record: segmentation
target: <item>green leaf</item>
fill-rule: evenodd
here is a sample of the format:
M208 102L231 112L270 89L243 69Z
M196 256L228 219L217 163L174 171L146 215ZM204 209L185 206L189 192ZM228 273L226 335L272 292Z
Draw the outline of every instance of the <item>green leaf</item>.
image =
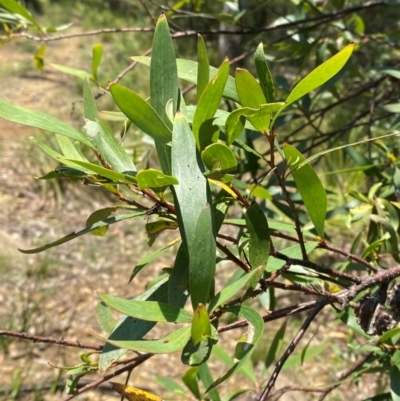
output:
M86 227L89 227L98 222L107 219L115 210L115 208L104 208L99 210L98 210L91 214L87 220L86 223ZM93 230L90 232L92 235L99 236L103 236L107 233L108 227L108 225L106 225Z
M180 308L162 302L125 299L105 294L98 293L98 295L101 300L112 308L128 316L144 320L158 322L188 323L192 321L193 315Z
M164 354L176 352L182 349L190 338L190 326L186 326L177 330L163 338L158 340L154 340L132 341L127 340L117 341L108 339L107 342L118 347L130 350L142 352L147 352L155 354Z
M400 367L396 365L392 367L390 374L390 385L392 401L400 401Z
M297 84L286 100L285 105L274 117L272 124L274 123L281 112L291 104L302 97L325 83L335 76L346 64L352 54L355 45L351 43L332 57L320 65L312 71Z
M209 63L206 46L204 40L200 34L198 34L198 39L197 56L198 60L197 83L197 101L199 102L201 96L209 82L209 78L210 72Z
M146 169L140 171L137 176L138 185L140 190L150 188L156 191L160 188L164 188L164 190L171 185L178 185L179 181L174 177L163 174L161 171L153 169Z
M189 296L189 262L188 257L183 244L181 244L177 252L173 268L170 277L169 282L168 299L168 303L175 306L182 307L184 306Z
M237 90L240 100L241 106L255 109L259 109L260 106L266 104L267 102L263 92L260 86L254 77L247 70L241 69L236 69L235 81ZM270 113L267 112L253 117L248 117L252 125L259 131L265 131L269 128L270 120Z
M95 313L97 321L103 330L108 333L111 333L114 328L116 324L116 322L113 316L113 314L111 310L107 305L102 302L99 302L96 306Z
M264 118L265 116L273 113L280 109L284 103L279 101L278 103L262 104L256 109L245 107L235 110L229 114L225 121L225 133L227 137L228 145L231 145L238 137L241 133L245 127L252 129L256 127L246 127L246 117L250 119L250 118L254 117L258 118L260 117Z
M172 241L166 245L146 256L137 262L137 263L132 272L129 281L130 283L134 278L145 266L156 258L161 255L171 247L176 244L176 242L180 239L175 239L177 240Z
M105 124L99 121L94 121L86 120L85 128L88 139L91 140L103 159L117 171L125 174L132 175L136 174L136 168L132 160L128 155L119 142L109 130Z
M138 340L142 338L154 327L156 323L132 318L126 316L121 318L108 338L114 340L124 340L128 339L133 340ZM124 355L127 350L118 348L106 342L100 356L99 367L100 373L102 373L114 362ZM168 277L156 284L143 294L136 298L143 301L147 300L152 301L167 302L168 294Z
M204 167L201 165L193 136L188 123L184 115L180 111L176 115L174 122L172 146L172 175L179 181L179 185L173 187L176 208L180 231L187 258L188 265L186 265L186 273L182 265L180 274L185 277L193 270L193 266L200 262L197 258L192 256L200 253L199 246L195 241L197 222L203 209L207 204L211 204L211 200L209 197L208 184L206 179L203 174ZM198 302L206 303L207 299L199 299ZM215 267L215 252L214 254L214 269ZM201 264L199 270L203 269Z
M114 171L101 166L97 165L87 162L79 160L63 159L62 162L67 163L72 167L83 167L88 170L94 173L98 174L115 182L127 183L128 184L137 183L136 177L126 174Z
M172 99L172 114L175 115L178 105L179 92L178 83L178 75L175 54L169 28L166 17L163 13L158 19L153 39L152 54L150 66L150 103L163 122L170 130L172 123L167 114L166 107L168 102ZM170 148L162 141L155 140L155 144L162 171L166 174L171 174L171 161Z
M292 356L287 359L282 368L282 370L288 369L294 366L304 363L304 362L313 358L319 354L324 350L331 344L327 342L311 348L308 348L306 352L305 353L301 353L297 355Z
M246 211L245 216L246 223L250 237L249 244L249 257L250 263L253 269L261 266L265 267L269 258L270 250L270 236L268 222L263 212L260 208L258 204L254 202Z
M213 289L215 275L216 253L216 244L213 231L213 222L211 209L208 203L200 213L195 229L193 243L189 243L189 282L190 292L193 309L196 309L199 303L206 304Z
M84 70L74 68L61 65L52 63L51 66L58 70L67 74L75 76L83 80L89 80L93 81L94 76L88 72Z
M235 156L232 150L227 146L223 144L219 143L215 143L210 145L202 152L201 156L204 164L210 172L211 174L207 173L207 177L217 179L223 177L224 175L232 170L236 169L237 165L237 161Z
M206 338L211 337L211 325L207 310L204 305L200 303L195 310L191 327L191 337L194 345L197 345L201 341Z
M229 61L226 59L221 65L219 71L212 79L205 88L199 101L193 119L193 134L195 138L197 146L200 150L200 140L199 135L201 126L205 121L214 117L220 103L225 85L229 74Z
M35 26L43 33L43 29L38 22L34 19L29 11L24 7L20 4L14 0L0 0L0 5L2 6L13 13L19 14L20 15L30 22Z
M301 249L299 245L295 245L281 250L281 253L291 258L296 259L302 259L302 254ZM271 255L268 260L266 271L269 272L273 272L280 269L285 263L285 261L276 258ZM306 242L305 246L307 254L316 248L320 244L317 242Z
M327 207L327 198L325 190L317 175L310 165L306 164L299 168L299 166L305 159L297 149L291 145L285 144L283 147L283 151L287 162L291 171L298 190L302 198L311 220L321 238L324 238L324 226Z
M170 378L169 377L154 375L154 380L160 385L168 391L170 391L180 395L186 395L185 391L182 386L180 386L177 382Z
M114 216L104 220L96 223L84 229L77 232L74 232L64 237L63 237L56 241L52 242L40 247L27 250L21 249L18 250L25 254L32 254L41 252L48 249L62 244L72 240L87 233L99 228L112 224L116 223L123 220L132 219L145 215L145 212L138 212L122 215Z
M178 77L191 83L197 85L198 80L197 77L198 63L194 61L181 59L177 59ZM223 93L223 97L234 101L239 103L239 99L236 90L235 81L233 77L229 76ZM143 56L135 56L130 58L138 62L148 66L150 65L150 58ZM218 69L210 66L210 78L212 78L218 73Z
M97 74L99 65L100 65L103 53L103 47L101 43L98 43L92 46L92 74L93 76L96 81L98 80Z
M209 358L211 354L213 346L217 341L216 339L207 337L205 338L195 345L191 337L188 342L182 350L181 361L184 364L192 366L198 366L206 362ZM215 328L212 326L213 333L217 333Z
M268 369L274 362L276 358L276 357L280 350L283 343L283 341L286 329L286 320L282 325L276 333L269 347L267 356L265 362L265 368Z
M202 363L204 364L200 365L199 371L199 375L201 380L202 381L205 388L208 388L213 382L214 381L210 370L207 363ZM214 388L208 392L207 397L211 399L211 401L221 401L219 394L216 388Z
M57 134L56 133L56 138L60 148L64 156L68 159L74 159L83 161L87 161L87 160L80 152L78 146L79 146L77 142L75 142L76 146L75 147L73 143L72 142L68 137Z
M225 304L229 300L235 296L239 291L246 287L248 283L252 278L255 274L256 276L259 271L264 271L264 268L255 269L245 275L231 284L230 284L224 288L217 294L212 298L208 307L208 310L210 314L214 312L218 306Z
M67 124L57 119L46 114L14 105L1 98L0 99L0 117L6 120L17 123L34 127L69 137L70 138L78 141L92 148L94 147L91 142L82 134Z
M201 395L197 378L197 376L199 368L198 367L194 367L189 369L185 373L182 378L183 383L185 384L195 397L197 400L201 400Z
M34 60L37 70L42 73L44 72L44 57L46 49L46 44L43 44L34 55Z
M98 117L98 114L96 102L92 93L89 82L86 78L85 80L83 90L84 115L85 119L93 121L96 121Z
M137 94L124 86L117 84L112 84L110 87L110 92L121 111L140 129L154 139L156 143L159 142L166 143L170 141L172 137L172 133L162 120L153 107Z
M275 93L273 79L272 77L266 61L264 52L263 47L262 41L258 46L254 55L254 58L257 74L261 88L268 103L272 103L275 102Z
M246 319L248 323L248 330L246 336L239 341L236 347L235 356L237 360L233 366L210 386L207 390L208 391L220 384L237 372L250 357L256 345L261 338L264 328L264 321L257 311L247 306L241 305L243 306L233 306L224 308L225 311L236 314L238 317Z

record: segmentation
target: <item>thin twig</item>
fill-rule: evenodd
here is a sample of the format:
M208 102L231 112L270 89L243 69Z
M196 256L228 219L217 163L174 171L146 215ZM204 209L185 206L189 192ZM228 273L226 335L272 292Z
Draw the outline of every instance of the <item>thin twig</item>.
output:
M299 331L295 337L292 341L287 349L276 365L274 371L269 380L266 386L259 399L259 401L263 401L267 400L268 395L274 386L277 378L284 364L288 358L295 349L298 344L304 335L308 328L311 323L320 311L327 305L327 301L321 297L316 303L313 311L309 314L307 318L304 322Z
M100 351L103 349L103 345L91 344L86 343L82 343L78 341L68 340L50 337L37 336L31 335L24 333L15 332L6 330L0 330L0 336L10 336L32 341L36 343L49 343L73 347L89 349Z
M113 378L118 376L127 371L130 371L144 362L154 354L148 353L147 354L139 355L134 362L130 363L127 365L113 372L102 377L79 389L76 394L71 395L66 397L61 401L68 401L74 398L78 395L88 391L91 389L96 387L103 383L108 381Z

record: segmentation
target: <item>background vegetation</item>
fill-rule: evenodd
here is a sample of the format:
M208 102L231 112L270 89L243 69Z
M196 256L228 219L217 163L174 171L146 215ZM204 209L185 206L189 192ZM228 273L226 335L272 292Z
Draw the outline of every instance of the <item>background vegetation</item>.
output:
M398 329L380 331L376 326L381 304L396 322L394 277L398 261L399 197L398 136L367 140L396 133L399 122L399 6L396 1L273 1L241 3L166 2L160 5L150 1L41 1L24 3L41 27L56 27L45 34L16 12L4 1L1 58L2 98L24 107L44 111L81 130L84 111L81 101L84 71L90 76L98 110L118 111L110 95L102 95L109 81L118 81L146 99L149 95L149 69L132 62L129 57L149 53L158 15L166 12L178 58L197 60L197 32L205 39L210 65L218 67L228 54L233 76L238 65L256 75L253 53L261 40L275 86L276 101L284 101L299 80L353 41L356 45L351 59L335 77L288 107L274 123L278 142L294 145L306 157L344 145L358 143L314 159L311 163L326 188L328 199L324 241L309 255L312 262L338 272L339 278L306 270L295 271L275 270L277 284L302 286L302 291L270 290L246 303L259 310L266 322L273 311L301 305L323 293L335 294L341 288L349 288L347 273L359 284L383 271L392 273L388 280L371 282L341 313L326 310L316 317L291 362L287 363L277 383L275 398L291 399L290 390L301 390L292 397L338 399L397 399L399 376L397 343ZM105 238L87 236L37 256L21 256L12 251L17 247L24 249L41 246L83 226L88 216L97 209L122 203L102 187L82 186L65 179L32 181L32 175L42 176L60 165L27 143L26 137L33 134L55 148L59 144L48 134L33 132L1 120L3 193L2 198L2 304L0 329L27 334L37 341L39 336L95 343L87 329L99 331L95 316L96 291L122 297L140 296L165 267L173 267L176 246L145 268L131 284L126 284L133 269L147 253L148 217L111 226ZM95 365L79 357L84 351L73 351L45 342L40 345L0 335L3 398L51 399L51 393L66 385L73 393L79 373L86 373L78 387L98 378ZM313 240L317 234L291 176L286 176L286 195L266 162L271 158L269 143L260 132L246 130L239 139L265 158L235 146L234 151L239 162L233 184L242 200L231 209L228 218L241 218L247 198L257 201L269 221L299 225ZM300 309L280 320L268 322L255 351L240 373L243 386L232 380L220 386L221 394L229 400L229 390L249 389L258 400L277 362L309 315ZM205 372L193 370L162 354L138 366L130 383L168 398L209 397L217 400L215 393L201 394L210 382ZM139 168L160 168L151 141L132 125L123 144ZM222 233L240 242L234 261L250 265L244 229L229 226ZM217 289L221 289L235 270L230 257L218 264ZM284 250L293 245L293 234L277 229L271 232L275 249ZM373 316L367 316L365 325L359 311L357 324L353 311L361 299L374 301ZM223 347L231 355L242 333L221 334ZM103 55L97 75L92 72L92 47L102 42ZM215 379L225 371L223 352L215 353L211 364ZM99 113L118 136L122 128L120 116ZM187 104L196 103L196 92L190 83L179 82ZM157 237L155 247L166 245L175 237L168 229ZM101 394L84 392L81 397L107 397L108 386ZM156 326L153 339L165 336L163 324ZM224 99L220 108L231 112L236 105ZM389 303L382 299L390 280ZM78 369L57 370L45 363ZM182 376L192 395L183 390ZM196 372L202 391L196 391ZM289 257L307 259L298 252ZM277 163L281 175L285 164ZM152 201L142 205L151 208Z

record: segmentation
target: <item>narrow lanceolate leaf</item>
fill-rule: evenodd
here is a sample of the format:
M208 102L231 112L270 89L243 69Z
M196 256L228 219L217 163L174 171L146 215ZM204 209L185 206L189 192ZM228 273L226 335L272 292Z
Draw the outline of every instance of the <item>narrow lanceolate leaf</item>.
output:
M284 321L282 325L276 333L269 347L268 353L265 362L265 368L268 369L273 363L275 361L283 343L283 341L286 329L286 321Z
M332 57L323 63L312 71L296 85L286 100L285 105L274 117L274 122L282 111L291 104L302 97L325 83L335 76L345 65L351 56L355 45L351 43Z
M101 43L98 43L92 46L92 73L95 80L97 81L98 78L97 75L99 65L100 65L103 53L103 47Z
M52 63L51 66L59 71L63 72L67 74L75 76L83 80L93 80L93 78L92 74L84 70L74 68Z
M270 236L268 222L263 212L257 203L253 203L246 211L245 218L248 231L250 236L249 245L249 258L252 269L261 266L265 267L267 263L270 252Z
M327 207L327 196L324 188L320 180L312 167L308 163L299 168L298 167L305 159L297 149L290 145L285 144L283 147L283 151L287 162L291 171L298 190L302 198L310 218L321 238L324 238L324 226Z
M209 63L206 46L204 40L200 34L198 36L198 41L197 56L198 60L197 83L197 100L198 102L201 96L209 82L209 71L210 73Z
M91 142L82 134L67 124L55 118L43 113L14 105L1 98L0 99L0 117L6 120L34 127L55 133L66 136L74 140L76 140L92 148L94 147Z
M113 167L116 171L127 174L134 175L136 172L136 168L132 160L123 148L119 141L115 138L113 134L105 124L99 121L92 121L87 119L85 126L87 137L91 140L101 156L103 160Z
M93 121L95 121L98 117L97 105L90 87L90 85L87 79L86 78L83 88L83 95L84 115L85 119Z
M180 59L177 59L178 77L193 84L197 84L197 74L198 64L196 61ZM236 90L235 81L233 77L229 76L223 93L223 97L234 101L239 103L239 99ZM130 58L131 59L148 66L150 65L150 58L145 56L135 56ZM213 78L217 74L218 70L217 68L210 66L210 77Z
M156 323L133 318L126 316L119 321L112 332L109 337L110 340L140 340L154 327ZM127 350L119 348L106 342L100 356L99 365L99 370L102 373L114 362L124 355ZM144 301L146 300L153 301L167 302L168 292L168 278L165 278L136 299Z
M189 282L192 305L195 310L200 303L206 304L209 300L210 294L213 290L214 282L216 258L216 244L213 231L213 224L211 207L208 203L201 211L196 224L193 241L189 244Z
M74 239L87 233L94 230L104 226L116 223L123 220L136 218L145 215L145 212L136 212L138 213L133 213L122 215L114 216L98 222L92 225L87 227L84 229L77 232L72 233L55 241L40 247L27 250L19 249L19 251L23 253L28 254L38 253L50 248L60 245Z
M272 77L266 61L264 52L263 47L263 43L260 43L258 46L254 56L254 58L257 74L261 88L263 92L268 103L272 103L275 102L275 93L273 79Z
M256 275L264 270L262 266L258 269L255 269L245 275L231 284L230 284L224 288L217 294L212 298L208 307L209 314L213 313L216 308L224 304L245 288L249 281Z
M59 146L65 158L86 161L88 160L83 156L79 150L79 148L73 144L70 138L57 134L56 133L56 138ZM75 144L78 145L77 141Z
M145 133L152 137L156 143L159 142L166 143L170 141L172 137L172 133L168 127L165 124L152 106L137 94L124 86L117 84L112 84L110 88L110 92L119 108L132 122L134 124Z
M179 185L174 186L174 192L181 235L186 253L189 260L189 246L193 245L197 221L202 210L211 200L208 195L208 186L207 181L203 174L204 168L199 160L195 142L189 125L184 115L179 111L175 118L174 124L172 146L172 175L179 181Z
M130 300L112 296L107 294L98 294L99 298L105 303L114 309L126 315L143 320L159 322L190 323L193 319L193 315L180 308L162 302L150 301Z
M243 107L248 107L254 109L259 109L261 105L267 104L267 102L263 92L259 84L253 76L247 70L241 69L237 69L236 72L235 79L237 91L240 99L240 102ZM265 131L269 128L270 120L270 113L266 112L248 118L252 125L259 131Z
M166 107L168 102L172 99L172 115L175 115L177 110L179 93L178 84L178 75L175 54L168 24L165 15L163 14L159 17L153 39L152 53L150 67L150 103L163 122L168 128L172 128L172 123L167 114ZM170 147L167 147L165 143L154 141L162 170L166 174L171 174L171 164Z
M248 322L248 330L245 336L237 344L235 352L235 357L236 361L234 365L210 386L207 390L208 391L226 380L239 370L250 357L262 335L264 328L264 321L257 311L247 306L241 305L243 306L235 306L224 308L227 312L235 313L238 317L246 319Z
M200 139L199 137L201 125L206 121L214 117L222 98L223 92L229 73L229 61L226 59L222 64L218 72L208 84L204 90L200 99L193 118L193 132L197 146L200 150Z
M148 188L156 189L162 187L167 187L171 185L176 185L180 182L174 177L167 175L163 174L161 171L153 169L146 169L140 171L137 175L137 179L140 190Z
M191 329L191 336L193 344L196 345L201 341L206 338L211 337L211 325L209 317L207 310L203 304L199 304L194 312L194 314Z
M398 365L392 366L392 367L390 375L390 384L392 401L400 401L400 369Z
M34 19L29 11L15 0L0 0L0 5L2 6L11 12L20 15L30 22L35 26L43 33L43 29L38 22Z
M135 351L147 352L157 354L173 353L183 349L190 337L190 326L187 326L180 329L161 339L157 340L129 341L131 340L119 341L115 341L110 339L106 340L113 345L122 348Z
M171 274L169 278L168 301L169 304L183 308L189 296L189 264L188 255L183 244L181 244L176 255L176 256Z

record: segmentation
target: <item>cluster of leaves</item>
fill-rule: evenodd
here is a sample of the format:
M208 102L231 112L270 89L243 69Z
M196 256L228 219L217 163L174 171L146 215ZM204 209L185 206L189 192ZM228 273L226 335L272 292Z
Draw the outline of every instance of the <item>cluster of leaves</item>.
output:
M80 378L95 370L104 373L129 350L141 352L145 355L181 352L182 363L190 366L182 380L196 399L220 400L219 385L238 372L253 378L248 362L262 336L265 322L312 309L302 328L278 363L259 400L266 400L282 367L291 366L322 351L326 345L305 348L300 358L289 360L289 356L316 315L328 304L333 305L333 313L351 329L368 339L369 343L356 352L367 352L356 365L340 378L340 382L324 387L323 397L347 379L357 381L361 375L372 371L391 372L391 392L384 396L400 399L398 384L400 379L398 342L399 336L396 292L387 294L389 283L400 275L400 268L391 266L391 259L398 262L399 203L397 199L400 186L396 144L390 142L399 121L392 118L387 127L380 127L381 136L322 149L320 145L334 138L334 134L312 136L319 148L307 138L298 140L276 134L278 128L297 121L299 109L307 118L307 127L320 131L313 122L326 113L328 106L316 111L311 108L312 101L328 91L328 100L337 95L336 82L350 66L350 59L355 47L352 36L344 41L343 48L300 80L281 101L277 101L274 79L266 62L263 43L253 53L257 79L247 69L237 69L234 77L230 75L229 60L225 59L218 69L210 66L206 45L202 37L198 37L197 62L176 58L167 18L162 14L155 28L151 58L137 55L133 60L150 67L150 99L146 100L134 91L115 82L106 88L121 112L112 115L124 123L119 140L100 117L90 86L98 84L97 73L102 54L101 44L94 47L91 73L60 66L56 68L84 79L84 134L59 120L42 113L22 108L0 99L0 117L55 133L60 150L53 149L37 139L32 139L43 151L60 163L60 167L40 178L72 177L106 189L120 200L121 204L96 211L88 218L85 228L38 248L20 251L27 253L36 253L67 242L87 233L105 235L109 225L146 216L157 216L156 221L147 222L145 227L152 244L163 230L180 230L178 238L141 259L132 271L131 281L154 259L179 243L174 264L160 275L146 292L134 300L101 293L96 313L99 323L108 335L98 362L92 362L86 353L82 359L84 363L69 370L69 392L74 393ZM357 165L350 172L364 173L370 181L369 189L352 190L353 203L335 205L328 210L328 192L310 163L323 156L325 161L343 149ZM135 128L152 139L161 169L138 169L134 160L123 147L123 138ZM330 244L338 214L343 225L352 228L359 221L369 221L367 234L362 230L352 240L351 250L343 250ZM219 333L246 325L249 331L237 342L232 359L220 348ZM313 300L278 308L275 289L304 293ZM273 338L265 364L268 369L276 360L285 331L285 323ZM228 259L234 267L231 276L217 292L215 285L219 263ZM158 322L173 323L174 330L161 339L143 340ZM317 250L344 256L347 260L336 268L315 262L321 254ZM188 104L179 87L179 79L195 84L197 89L196 104ZM228 364L227 372L214 379L207 364L211 355ZM35 25L33 18L10 0L0 3ZM159 382L179 395L185 391L176 383L161 377ZM353 145L374 143L368 156L356 150ZM221 323L228 313L236 316L234 323L226 327ZM252 298L269 307L268 314L262 315ZM399 70L386 68L380 71L398 79ZM226 226L238 228L236 238L223 232ZM236 388L223 399L233 399L245 390ZM398 112L397 106L387 102L385 111ZM116 323L111 310L119 311L124 316ZM96 160L82 152L82 147L90 148ZM152 201L153 207L145 206L142 197ZM239 206L240 212L232 215L233 206ZM189 299L193 312L184 308ZM354 313L352 301L360 304ZM118 388L125 396L129 390ZM206 391L199 389L200 380ZM287 82L281 86L293 87Z

